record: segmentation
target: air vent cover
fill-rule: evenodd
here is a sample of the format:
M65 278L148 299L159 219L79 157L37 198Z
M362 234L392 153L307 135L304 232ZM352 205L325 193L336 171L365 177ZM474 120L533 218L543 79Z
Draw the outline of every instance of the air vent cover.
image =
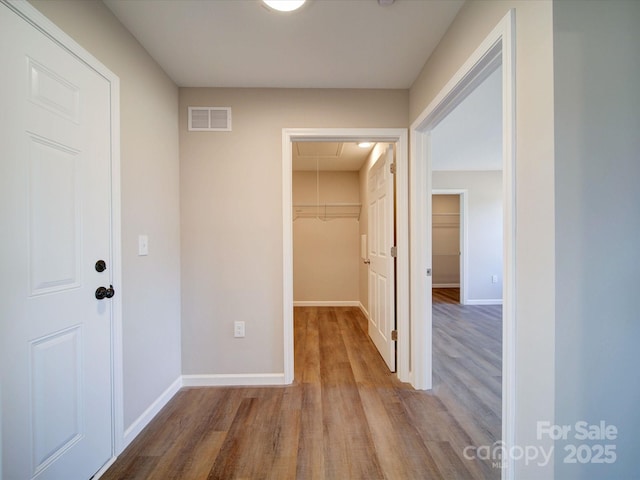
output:
M188 107L188 131L231 131L231 107Z

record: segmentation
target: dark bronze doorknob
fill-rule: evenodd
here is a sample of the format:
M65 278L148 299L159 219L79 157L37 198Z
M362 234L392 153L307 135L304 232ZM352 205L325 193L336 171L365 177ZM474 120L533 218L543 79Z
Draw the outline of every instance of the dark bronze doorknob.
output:
M96 299L101 300L105 298L111 298L114 296L115 292L112 285L108 288L101 286L96 289L95 294Z

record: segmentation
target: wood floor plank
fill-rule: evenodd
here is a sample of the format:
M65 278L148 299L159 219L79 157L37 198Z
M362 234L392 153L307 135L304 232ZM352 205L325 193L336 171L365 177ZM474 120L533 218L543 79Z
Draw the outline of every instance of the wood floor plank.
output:
M284 390L278 388L264 389L262 393L268 393L272 395L254 396L243 399L227 435L209 475L208 479L243 478L266 478L265 474L272 471L276 455L279 451L281 440L281 427L278 423L282 404Z
M460 288L433 288L432 293L433 303L443 303L460 304Z
M354 378L359 385L363 384L375 386L387 386L391 388L397 388L401 385L397 380L395 374L389 371L381 355L379 355L372 341L367 334L367 322L360 310L355 308L340 309L340 318L343 320L339 322L340 332ZM377 353L372 356L372 351Z
M436 463L441 470L444 478L448 480L467 480L477 478L479 479L484 478L484 473L477 466L471 465L468 461L461 459L456 450L449 441L440 441L438 442L428 442L427 445L434 458Z
M317 318L317 309L313 308L305 309L295 308L294 313L295 324L294 330L299 331L298 342L294 344L295 350L297 352L296 361L294 368L296 369L295 376L296 380L305 383L320 383L320 345L319 332Z
M322 399L321 388L319 381L318 383L306 383L302 385L302 402L300 416L300 427L297 458L296 478L313 479L325 479L324 442L324 429Z
M277 480L291 478L295 478L297 470L297 457L299 438L299 434L301 427L301 394L300 389L283 389L283 394L281 407L277 413L277 417L273 419L273 425L269 426L265 433L265 438L270 438L273 443L273 460L271 466L268 471L267 478Z
M128 462L115 463L108 471L108 476L103 475L101 478L107 478L123 480L146 480L152 475L156 468L158 460L158 457L145 456L136 456L131 458Z
M171 469L163 470L161 466L157 465L155 477L148 477L161 479L172 478L178 478L194 480L207 480L211 469L211 464L218 455L223 444L226 438L226 432L210 431L201 437L197 444L195 444L192 450L183 451L183 458L177 458L175 464ZM208 461L203 461L203 459L208 459ZM171 476L168 475L171 471Z
M391 479L432 478L445 478L438 468L428 447L421 439L419 435L404 413L398 415L397 402L388 400L386 394L390 390L373 387L363 386L359 389L368 423L372 432L375 447L385 478Z
M237 411L228 433L218 455L215 460L207 478L211 480L217 479L234 478L250 478L251 469L255 468L255 464L247 463L247 470L245 470L242 460L246 460L246 456L253 453L250 449L252 441L253 435L241 435L241 432L247 432L252 428L251 419L255 417L257 410L258 399L254 398L245 398Z
M182 389L105 473L102 479L170 479L193 480L216 479L346 479L499 479L501 471L489 462L466 459L463 453L466 446L490 445L500 438L501 426L501 307L470 307L452 303L434 303L434 389L429 392L415 391L389 371L367 334L367 319L357 307L295 307L294 312L294 336L295 382L287 387L222 387Z
M323 409L325 474L330 478L338 478L346 474L346 478L354 478L373 479L384 478L373 445L371 436L349 359L340 330L342 326L338 324L338 319L334 309L325 309L318 314L318 322L323 326L320 330L321 382L321 390Z

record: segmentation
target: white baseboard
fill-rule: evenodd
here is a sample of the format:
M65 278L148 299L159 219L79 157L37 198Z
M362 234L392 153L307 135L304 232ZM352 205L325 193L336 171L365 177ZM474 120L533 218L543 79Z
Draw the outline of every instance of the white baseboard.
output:
M112 458L108 460L106 464L102 466L98 472L96 472L92 478L92 480L98 480L113 464L117 460L118 456L113 456Z
M342 307L353 306L357 307L361 305L359 301L294 301L293 303L294 307L298 306L299 307Z
M182 377L178 377L140 416L124 431L123 450L128 446L159 412L180 389L183 385Z
M182 385L186 387L207 386L258 386L281 385L285 385L285 377L283 372L276 374L226 374L182 375Z
M432 288L459 288L461 284L457 283L446 283L444 284L434 284L433 283Z
M465 305L502 305L503 301L502 299L468 299Z
M368 321L369 319L369 313L361 302L357 302L359 303L359 307L362 312L367 319Z

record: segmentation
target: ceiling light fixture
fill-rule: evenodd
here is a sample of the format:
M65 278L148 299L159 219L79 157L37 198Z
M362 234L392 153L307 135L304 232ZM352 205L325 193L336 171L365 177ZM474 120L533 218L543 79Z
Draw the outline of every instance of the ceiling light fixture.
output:
M261 0L270 8L282 12L289 12L294 11L302 7L306 0Z
M372 146L372 142L360 142L359 144L358 142L358 147L363 148L368 148Z

